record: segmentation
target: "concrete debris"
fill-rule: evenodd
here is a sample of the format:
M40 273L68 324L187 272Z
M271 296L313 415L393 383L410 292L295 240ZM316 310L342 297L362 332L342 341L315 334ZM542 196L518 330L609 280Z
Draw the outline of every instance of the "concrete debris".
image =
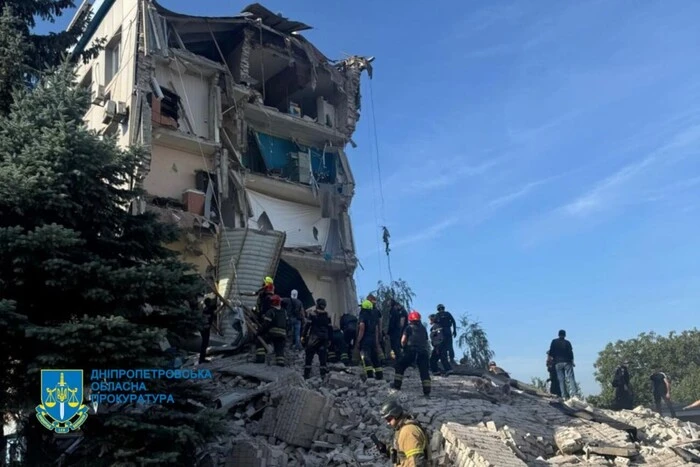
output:
M597 409L575 399L562 403L551 396L514 388L506 395L497 382L474 376L455 375L433 378L431 398L424 398L416 368L407 369L401 392L392 390L393 368L385 368L385 381L361 381L359 368L330 364L331 372L324 380L317 376L304 381L299 375L303 367L302 355L295 352L286 356L292 366L284 368L251 364L242 356L217 359L207 365L216 377L208 382L219 395L220 406L228 415L227 432L201 452L208 453L198 465L227 466L388 466L391 462L380 454L370 438L371 433L390 444L393 433L377 412L388 398L396 398L428 431L433 466L515 467L526 466L631 466L652 465L673 467L691 464L699 454L700 442L693 437L698 431L698 425L662 417L647 409L616 412Z

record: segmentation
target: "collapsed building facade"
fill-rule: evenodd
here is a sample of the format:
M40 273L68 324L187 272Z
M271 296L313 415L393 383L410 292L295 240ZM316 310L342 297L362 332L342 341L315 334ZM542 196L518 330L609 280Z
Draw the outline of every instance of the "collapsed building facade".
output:
M277 293L286 297L295 288L305 307L312 307L316 298L326 298L335 323L345 311L358 305L353 275L357 264L349 209L354 192L354 179L344 148L350 143L360 111L360 81L363 70L371 74L371 58L352 57L332 62L298 32L311 28L273 13L258 4L247 6L240 15L228 17L197 17L171 12L152 0L85 0L76 15L92 13L91 23L72 53L78 54L98 38L106 38L106 46L99 56L77 67L79 82L91 91L92 105L85 117L88 126L105 135L113 135L122 147L140 145L148 155L132 182L147 193L131 205L132 213L155 212L166 222L177 224L184 232L180 241L170 246L215 284L220 294L236 305L252 306L256 298L240 294L255 292L265 276L274 276ZM212 334L212 345L242 342L246 331L240 311L219 318L219 336Z

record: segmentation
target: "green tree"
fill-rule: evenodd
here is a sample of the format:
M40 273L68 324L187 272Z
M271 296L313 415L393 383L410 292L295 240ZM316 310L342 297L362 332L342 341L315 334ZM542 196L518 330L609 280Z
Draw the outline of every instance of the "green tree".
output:
M459 324L461 331L458 335L458 346L464 349L463 358L459 361L463 364L467 364L477 368L486 368L490 360L494 359L495 353L491 350L487 335L480 322L475 320L470 319L469 315L466 314L459 318Z
M75 0L1 0L0 5L2 17L0 21L0 114L8 113L12 100L12 90L19 86L35 83L43 70L60 65L65 57L69 48L75 44L84 31L90 19L86 14L77 19L70 30L46 34L38 34L34 31L37 20L52 23L67 10L75 7ZM86 49L80 57L86 59L95 56L104 44L104 38L97 38L93 46Z
M531 380L531 385L535 387L539 390L545 392L549 392L549 386L547 382L543 379L539 377L532 377Z
M377 303L380 305L384 305L388 300L393 299L402 305L407 310L410 312L415 295L412 289L404 280L399 278L399 279L386 284L382 281L378 281L376 289L371 292L377 299Z
M662 336L653 332L641 334L635 338L627 340L619 340L614 343L609 343L600 353L595 365L595 378L600 384L603 392L589 399L600 407L611 407L614 399L614 391L611 385L615 370L621 362L628 360L632 387L635 395L635 404L653 405L650 376L655 370L660 369L671 378L672 390L672 400L684 403L692 402L700 397L700 352L700 331L694 329L678 333L672 332L667 336Z
M189 303L204 286L191 269L163 245L177 239L177 232L149 214L131 215L127 208L138 192L129 183L143 155L140 150L121 151L113 139L104 139L85 127L82 118L89 105L89 95L74 83L74 74L66 66L45 76L31 89L21 89L14 97L8 116L0 116L0 297L1 355L10 375L4 373L3 416L18 419L26 440L25 465L43 465L56 459L52 434L38 424L33 412L37 402L40 368L82 368L87 379L94 368L162 368L171 361L159 345L166 336L173 342L192 333L201 318ZM212 401L192 383L148 380L148 393L172 393L176 404L153 405L141 411L113 405L108 412L90 415L82 428L85 436L79 450L70 461L85 465L146 465L192 465L197 447L217 428L217 419L210 411L197 409L187 399L206 404Z

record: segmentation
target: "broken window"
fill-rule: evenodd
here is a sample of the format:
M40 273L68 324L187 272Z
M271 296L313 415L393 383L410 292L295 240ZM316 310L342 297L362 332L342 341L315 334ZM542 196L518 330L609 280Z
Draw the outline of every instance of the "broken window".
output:
M152 121L161 125L175 129L179 127L178 121L180 105L180 97L175 93L164 87L160 87L163 97L162 99L158 99L154 94L150 93L146 96L152 110Z
M180 106L180 97L174 92L166 88L162 87L161 88L164 97L161 100L161 115L166 117L171 118L177 121L178 119L178 114Z
M121 28L110 41L105 48L105 83L109 84L119 71L120 67L121 39Z
M205 193L204 217L208 220L218 223L220 214L219 203L219 191L216 174L200 170L195 172L195 188L199 191Z
M275 176L308 185L314 183L336 183L338 154L334 151L307 147L282 138L275 137L261 132L251 131L252 140L249 136L248 149L243 161L244 165L253 172Z

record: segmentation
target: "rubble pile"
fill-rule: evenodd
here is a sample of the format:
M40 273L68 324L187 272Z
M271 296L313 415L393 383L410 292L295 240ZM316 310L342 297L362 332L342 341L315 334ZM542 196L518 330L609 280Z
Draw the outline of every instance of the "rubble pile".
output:
M217 395L217 408L227 414L227 431L203 450L199 466L385 466L391 463L379 453L370 438L371 433L389 443L393 433L378 414L380 406L390 398L396 398L427 429L431 442L432 465L488 467L602 465L650 465L676 467L700 461L699 426L664 417L642 407L629 411L615 412L597 409L575 399L564 402L520 382L511 382L458 367L454 376L433 378L431 398L424 398L416 368L409 368L401 391L392 391L393 369L386 367L384 381L361 380L359 368L330 364L331 372L324 380L317 375L307 380L301 378L302 363L300 355L290 354L291 366L285 368L249 363L246 356L220 358L206 364L215 377L208 382Z

